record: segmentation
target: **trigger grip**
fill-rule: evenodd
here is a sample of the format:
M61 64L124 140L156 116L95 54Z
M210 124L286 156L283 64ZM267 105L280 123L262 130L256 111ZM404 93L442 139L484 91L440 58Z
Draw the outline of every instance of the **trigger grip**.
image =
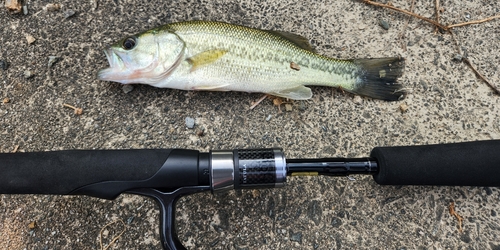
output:
M170 192L163 192L156 189L144 188L128 190L127 193L143 195L155 199L160 207L160 228L161 244L165 250L184 250L186 249L182 244L178 238L175 226L175 207L177 200L183 196L205 191L211 190L211 186L194 186L190 187L182 187Z

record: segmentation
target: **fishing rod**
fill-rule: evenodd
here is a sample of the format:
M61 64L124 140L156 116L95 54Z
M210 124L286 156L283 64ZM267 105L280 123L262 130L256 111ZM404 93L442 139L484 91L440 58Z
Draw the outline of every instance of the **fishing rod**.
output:
M381 185L425 185L448 186L500 186L500 140L492 140L446 144L414 146L375 147L368 158L359 158L286 159L283 151L279 148L255 149L216 150L204 153L195 150L177 149L82 150L42 152L10 153L0 154L0 194L36 194L85 195L112 200L122 193L129 193L147 196L156 200L160 208L160 233L163 248L169 250L185 249L177 237L175 226L175 204L179 197L205 191L219 192L235 189L262 188L272 188L284 186L288 176L314 175L341 176L360 174L373 175L375 182Z

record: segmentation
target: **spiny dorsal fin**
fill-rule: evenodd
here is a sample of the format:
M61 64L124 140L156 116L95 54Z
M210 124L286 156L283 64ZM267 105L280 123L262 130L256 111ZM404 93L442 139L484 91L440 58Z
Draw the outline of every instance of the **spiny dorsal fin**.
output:
M288 40L296 45L301 48L308 51L315 52L308 40L308 39L302 36L293 33L282 31L266 30L270 33L284 38Z
M210 64L216 61L220 58L227 52L226 50L214 49L215 50L210 50L202 52L191 57L186 60L191 64L191 72L192 72L199 68Z

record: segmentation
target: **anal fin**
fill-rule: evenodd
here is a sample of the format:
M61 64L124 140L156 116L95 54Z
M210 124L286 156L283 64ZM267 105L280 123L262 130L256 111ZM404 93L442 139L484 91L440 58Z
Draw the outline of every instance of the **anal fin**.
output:
M222 84L220 85L213 85L199 86L193 87L193 90L210 91L230 91L228 90L223 88L230 85L231 84Z
M312 96L312 92L310 88L301 85L296 87L295 87L278 91L276 92L272 92L268 93L268 94L280 97L285 98L296 100L303 100L310 99Z

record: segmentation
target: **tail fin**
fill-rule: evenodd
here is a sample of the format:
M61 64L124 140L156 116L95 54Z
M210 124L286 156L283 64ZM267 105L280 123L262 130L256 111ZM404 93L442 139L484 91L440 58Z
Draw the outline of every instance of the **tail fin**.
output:
M393 58L357 59L352 61L359 66L361 75L352 92L361 95L377 99L380 99L390 101L395 101L403 99L405 97L406 93L401 84L397 83L397 79L402 75L404 68L404 58L395 57Z

